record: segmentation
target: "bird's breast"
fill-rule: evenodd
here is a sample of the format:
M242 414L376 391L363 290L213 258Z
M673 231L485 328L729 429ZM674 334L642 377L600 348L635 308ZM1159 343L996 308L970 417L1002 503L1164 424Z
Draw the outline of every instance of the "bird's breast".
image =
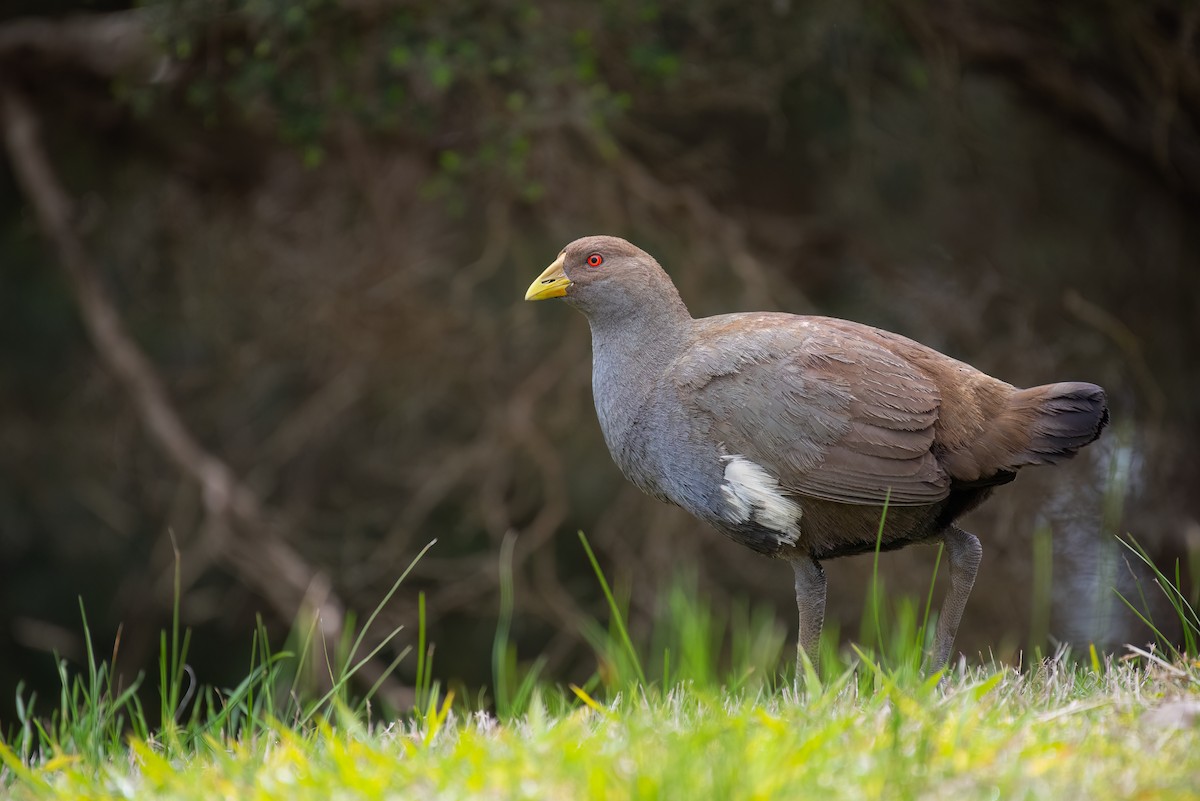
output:
M598 380L602 376L594 376L593 391L598 420L611 456L625 477L645 492L664 501L686 505L676 485L689 483L689 476L696 471L704 456L691 443L678 402L664 395L659 384L647 384L617 380Z
M636 394L629 386L597 384L593 387L598 416L611 456L625 477L646 494L680 507L744 545L765 554L775 554L799 544L802 511L799 500L785 493L778 480L764 467L741 455L728 453L705 417L690 414L671 392Z
M614 461L625 477L645 492L664 501L677 502L664 491L666 477L662 448L666 440L665 433L655 420L655 410L647 398L620 386L608 388L598 386L593 389L597 415L606 444Z

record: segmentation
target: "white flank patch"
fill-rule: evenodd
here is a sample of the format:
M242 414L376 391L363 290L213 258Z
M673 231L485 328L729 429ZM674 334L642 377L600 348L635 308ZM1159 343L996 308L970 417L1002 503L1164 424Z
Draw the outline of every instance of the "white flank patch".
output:
M790 545L795 545L800 535L798 524L802 511L800 505L784 494L777 479L759 465L742 456L733 455L721 457L728 462L724 472L725 483L720 487L734 517L734 522L743 523L753 520L766 527L780 533L783 541Z

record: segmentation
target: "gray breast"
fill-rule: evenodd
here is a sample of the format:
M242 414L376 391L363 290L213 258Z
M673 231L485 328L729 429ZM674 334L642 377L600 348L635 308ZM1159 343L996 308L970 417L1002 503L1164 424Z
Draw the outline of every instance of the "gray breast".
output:
M697 420L689 418L677 398L664 391L661 385L651 386L649 392L638 392L638 386L607 380L602 384L593 384L598 418L612 457L624 475L643 491L661 500L679 505L696 516L714 522L724 518L724 501L721 491L725 467L718 444L709 439Z

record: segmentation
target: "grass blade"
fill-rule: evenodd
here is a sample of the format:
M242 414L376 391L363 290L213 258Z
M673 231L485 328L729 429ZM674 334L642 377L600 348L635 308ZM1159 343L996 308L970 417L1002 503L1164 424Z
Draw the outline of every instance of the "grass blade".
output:
M579 531L578 536L597 577L610 609L613 621L617 628L623 645L638 677L640 683L644 688L647 683L640 661L627 631L622 615L607 581L593 552L583 532Z

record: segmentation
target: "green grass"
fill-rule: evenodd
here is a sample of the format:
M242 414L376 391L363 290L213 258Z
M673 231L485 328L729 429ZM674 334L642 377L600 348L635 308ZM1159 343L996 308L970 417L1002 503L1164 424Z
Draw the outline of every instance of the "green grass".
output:
M871 610L863 625L865 647L836 650L831 635L823 648L820 679L810 672L798 683L784 625L769 610L744 604L717 609L683 576L666 590L655 628L640 639L630 635L621 588L610 586L586 540L582 540L611 610L607 625L594 621L584 633L595 649L598 669L582 686L554 686L540 678L540 661L522 663L509 639L512 612L511 541L502 549L500 615L493 651L496 699L469 701L441 692L421 625L416 635L417 680L415 708L386 720L348 689L374 615L342 644L316 643L311 622L298 626L287 651L272 653L260 631L246 681L226 691L204 688L188 707L187 636L175 621L163 640L158 692L164 708L160 724L151 726L139 702L142 687L118 688L94 651L84 618L89 665L77 676L62 668L63 692L52 710L39 712L36 700L19 693L20 721L0 738L0 795L13 798L321 799L444 798L718 798L927 799L1200 798L1200 717L1176 726L1157 710L1200 700L1200 670L1193 602L1178 592L1178 581L1156 571L1155 582L1173 603L1187 634L1181 643L1122 659L1090 652L1080 661L1063 652L1023 674L996 664L946 676L923 677L919 667L929 628L929 600L889 602L879 586L868 589Z
M30 767L7 753L9 791L13 798L312 798L785 798L796 797L849 798L1198 798L1200 767L1197 730L1166 729L1144 717L1145 710L1166 698L1197 692L1171 674L1108 662L1099 675L1058 663L1028 678L1006 671L977 670L955 678L945 691L932 685L898 686L883 677L881 690L863 696L852 679L839 678L818 692L731 692L685 684L664 693L631 691L602 704L585 694L573 705L559 692L550 700L535 691L525 714L501 724L490 716L455 709L394 725L368 727L352 719L300 727L271 724L252 737L206 739L188 752L164 753L163 746L137 738L99 762L79 755L49 755Z

